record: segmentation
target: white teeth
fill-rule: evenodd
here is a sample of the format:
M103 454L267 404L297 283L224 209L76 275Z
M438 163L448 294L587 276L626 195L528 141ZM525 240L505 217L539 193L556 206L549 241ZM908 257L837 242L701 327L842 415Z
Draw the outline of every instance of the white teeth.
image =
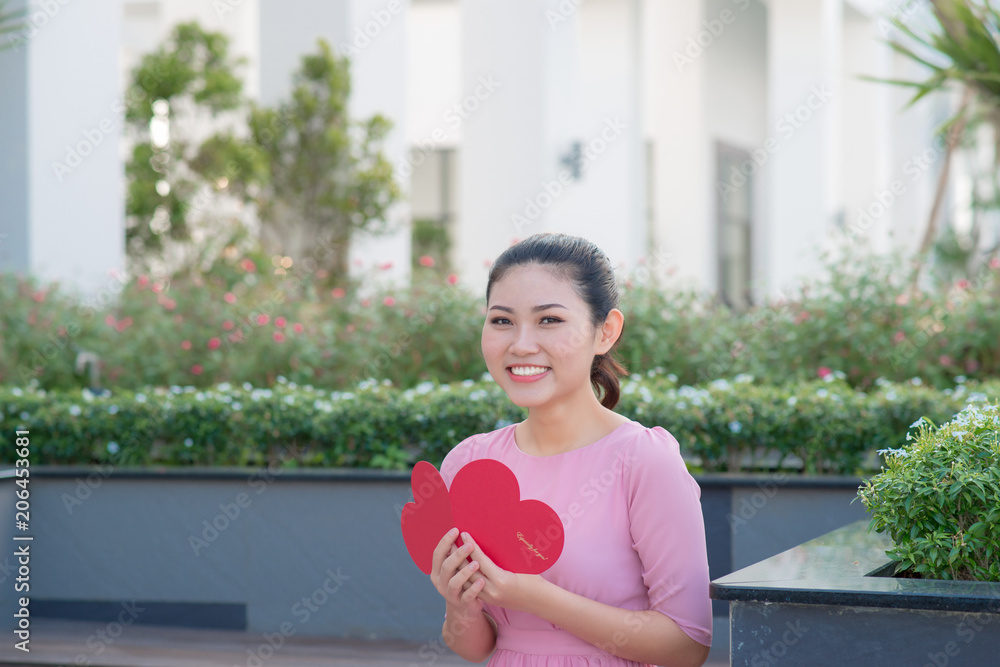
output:
M521 376L527 376L538 375L545 372L548 369L544 367L527 366L525 367L512 367L511 372L516 375Z

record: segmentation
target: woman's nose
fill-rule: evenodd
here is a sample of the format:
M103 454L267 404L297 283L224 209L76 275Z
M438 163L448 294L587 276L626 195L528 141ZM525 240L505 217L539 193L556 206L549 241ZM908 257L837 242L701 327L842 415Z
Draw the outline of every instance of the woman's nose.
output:
M537 342L535 333L532 327L523 326L517 328L510 348L512 353L519 354L529 354L537 352Z

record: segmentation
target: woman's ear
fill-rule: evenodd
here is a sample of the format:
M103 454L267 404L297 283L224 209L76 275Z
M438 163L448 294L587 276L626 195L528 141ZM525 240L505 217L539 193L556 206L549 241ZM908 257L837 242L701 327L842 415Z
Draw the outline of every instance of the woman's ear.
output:
M599 334L597 354L603 354L607 353L619 338L623 329L624 323L624 315L619 309L615 308L610 310L603 325L599 328Z

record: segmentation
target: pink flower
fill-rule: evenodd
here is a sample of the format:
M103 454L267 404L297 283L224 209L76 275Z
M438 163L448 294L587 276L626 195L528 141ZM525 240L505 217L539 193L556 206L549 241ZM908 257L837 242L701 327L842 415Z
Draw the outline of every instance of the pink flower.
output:
M260 314L257 318L258 325L266 325L270 320L270 316L266 314Z
M133 323L133 319L130 317L126 317L118 322L115 326L116 330L120 333L126 330Z
M908 294L899 294L895 299L895 303L898 305L903 306L907 304L909 300Z
M240 266L244 271L249 272L256 272L256 266L254 262L248 258L244 258L244 259L240 261Z
M424 255L419 258L419 262L422 266L427 267L433 267L435 264L435 260L429 255Z
M369 299L363 299L361 302L361 306L366 308L370 306L371 304L371 300Z
M355 331L355 327L353 324L350 324L346 325L345 330L349 333L353 332Z
M209 350L216 350L221 344L221 340L217 337L213 337L208 340L207 346Z
M32 297L35 302L40 303L44 302L46 295L46 291L41 291L34 293Z
M318 269L316 272L316 276L319 280L320 279L326 278L329 274L328 270L322 269Z
M810 313L807 311L802 311L798 313L794 321L794 324L798 325L810 318Z
M344 297L346 293L344 289L339 287L331 289L331 296L336 299L339 299Z
M297 334L301 334L304 330L304 326L300 323L295 323L293 327L294 332Z
M458 281L458 277L455 273L449 275L447 278L447 282L451 285L455 285Z
M143 274L138 277L137 282L139 289L143 289L148 286L150 281L147 275Z
M241 331L237 331L237 332L228 335L228 339L232 342L239 342L242 337L242 333Z
M286 318L282 317L283 316L279 316L275 318L275 325L280 328L284 328L286 326L287 322Z
M1000 258L995 257L991 259L989 264L990 268L995 269L1000 269Z
M234 325L234 322L230 320L225 320L222 325L224 329L225 330L229 330L233 329Z
M979 370L980 366L979 362L975 360L971 359L966 362L966 370L970 373L974 373Z
M956 284L957 289L968 289L970 285L969 281L965 279L961 279L963 280L959 280Z
M192 346L191 342L189 340L185 340L180 343L183 350L190 350Z
M105 324L109 326L115 326L116 322L115 318L111 315L110 314L105 317Z
M893 339L894 343L900 343L907 337L903 331L898 331L894 334Z
M383 304L390 307L394 305L395 304L395 300L392 296L388 296L383 299Z
M169 310L173 310L176 306L176 300L160 295L158 301L165 309Z
M285 335L281 332L274 332L273 337L274 340L279 343L283 342L285 339Z
M195 364L191 367L190 372L195 375L200 375L203 371L204 370L202 365L198 364Z
M381 270L387 270L392 268L394 262L388 261L379 265L378 268Z
M231 292L227 292L224 296L224 300L229 304L233 304L236 302L237 298L235 294Z
M951 357L947 355L941 355L939 358L939 363L943 366L949 366L953 364L953 361Z
M827 367L821 367L816 371L819 377L824 379L832 373L831 369Z
M160 294L163 290L163 285L162 281L157 281L153 283L151 288L154 293Z

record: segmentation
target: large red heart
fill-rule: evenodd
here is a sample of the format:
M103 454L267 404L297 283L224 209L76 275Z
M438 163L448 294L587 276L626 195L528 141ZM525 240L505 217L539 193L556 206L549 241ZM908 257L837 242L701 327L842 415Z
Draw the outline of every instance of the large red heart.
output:
M541 500L521 500L518 482L513 472L502 463L488 458L469 462L455 475L449 490L455 522L460 529L470 534L484 552L495 564L508 571L539 575L553 565L561 553L564 542L563 524L555 511Z
M433 552L443 536L456 525L453 518L451 501L447 487L437 469L430 462L420 461L415 464L411 476L411 486L415 502L405 503L401 516L401 526L405 542L410 555L417 566L426 574L431 574L433 559Z
M433 550L447 531L456 526L473 537L486 555L501 568L518 573L540 574L553 565L561 553L564 542L564 528L558 516L547 504L537 500L520 500L519 485L512 471L499 461L484 459L471 462L459 470L448 490L438 471L427 461L418 461L411 474L411 485L415 501L404 505L401 517L401 527L408 551L415 564L426 574L430 574L433 563ZM455 545L462 545L459 537Z

